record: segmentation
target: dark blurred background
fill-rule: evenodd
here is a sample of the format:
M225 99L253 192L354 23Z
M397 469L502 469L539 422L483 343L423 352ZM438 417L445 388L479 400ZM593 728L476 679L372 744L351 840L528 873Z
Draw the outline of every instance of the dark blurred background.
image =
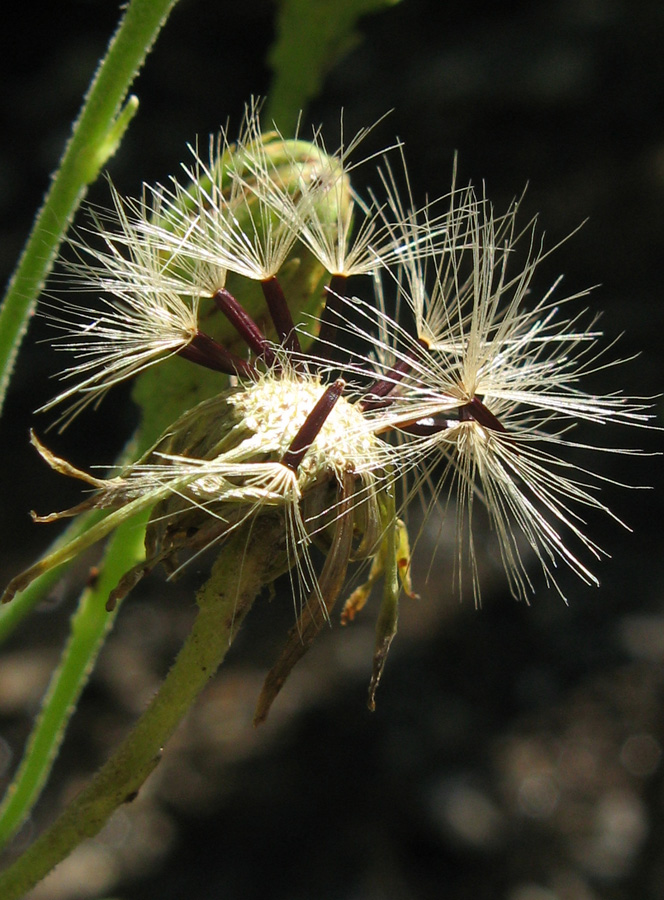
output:
M376 599L351 628L327 630L289 681L266 726L254 732L250 720L260 685L293 619L288 589L257 604L222 671L182 727L142 794L32 895L34 900L115 897L125 900L430 900L655 900L664 896L664 805L662 464L660 458L605 455L588 463L607 478L655 490L627 490L607 483L604 497L633 533L607 520L589 521L590 533L612 556L600 565L601 589L589 589L561 573L568 607L533 569L536 592L530 608L508 597L492 539L482 540L483 608L458 599L451 586L448 525L423 537L414 564L418 601L403 600L401 625L372 714L365 707ZM405 0L400 6L362 21L363 42L332 70L307 120L325 123L334 145L342 106L348 134L394 110L367 140L366 150L403 138L417 200L447 191L457 150L461 181L484 182L499 211L527 185L522 223L538 212L551 245L588 220L580 231L543 265L534 288L543 292L562 271L566 293L599 284L588 301L609 337L624 332L616 354L640 357L598 377L597 388L649 396L661 391L663 312L661 293L664 181L664 8L658 0L563 0L451 4L431 0ZM109 170L121 193L137 194L142 181L164 180L186 157L185 143L239 117L250 94L265 95L271 78L264 61L273 36L273 6L257 0L181 0L135 85L142 106ZM65 0L3 20L0 163L0 280L9 276L90 78L119 17L116 3ZM194 590L204 574L193 570L177 587L154 576L127 602L86 690L47 791L17 846L43 828L122 737L159 684L192 619ZM80 489L49 471L27 444L34 409L56 392L50 377L62 364L43 342L48 330L35 320L18 363L3 422L0 446L0 577L5 581L46 546L55 532L31 523L27 510L49 511L76 502ZM21 629L0 657L0 779L9 778L63 642L82 574L75 571ZM113 461L137 419L126 392L121 390L49 445L81 466ZM658 434L607 430L587 437L609 445L660 449ZM106 204L108 186L101 180L89 198ZM443 545L426 580L435 540Z

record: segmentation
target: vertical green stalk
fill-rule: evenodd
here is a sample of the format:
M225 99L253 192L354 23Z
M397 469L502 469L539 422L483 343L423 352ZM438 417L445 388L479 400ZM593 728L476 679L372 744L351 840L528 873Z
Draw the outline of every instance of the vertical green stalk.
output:
M360 19L385 7L394 5L401 0L280 0L275 24L276 38L268 58L274 77L269 91L265 119L270 124L274 121L284 134L293 133L297 124L299 115L305 110L311 100L319 94L326 74L338 61L362 39L356 29Z
M403 539L407 540L407 534L401 522L397 519L396 510L395 487L391 484L384 492L383 516L386 528L383 540L382 552L384 561L384 586L382 602L377 620L372 672L368 695L368 706L370 710L375 711L375 695L380 681L391 644L397 631L398 615L398 605L401 586L399 575L399 559L403 557Z
M17 352L38 294L50 269L69 224L89 185L116 150L127 127L137 108L138 100L133 96L125 103L128 91L166 19L177 0L131 0L90 86L60 164L10 283L0 311L0 406L1 410Z
M4 900L18 900L85 839L98 833L115 810L132 799L159 762L162 748L194 701L218 668L259 591L286 569L283 520L278 516L266 516L239 529L224 546L213 568L210 580L197 594L198 614L190 633L157 695L120 747L47 831L40 836L0 877L0 897Z
M149 514L149 509L140 516L132 518L117 529L105 553L99 577L95 585L85 590L72 617L69 641L63 652L60 664L54 672L39 715L31 735L21 763L0 806L0 847L4 845L20 827L36 801L50 772L69 720L107 633L113 624L116 612L108 613L105 608L106 599L126 570L128 562L137 562L144 557L144 533Z
M28 614L34 609L63 576L65 565L53 568L34 581L31 585L15 597L11 603L0 605L0 645L14 632ZM101 519L103 514L96 510L79 516L73 520L67 528L52 544L48 554L52 553L76 539Z

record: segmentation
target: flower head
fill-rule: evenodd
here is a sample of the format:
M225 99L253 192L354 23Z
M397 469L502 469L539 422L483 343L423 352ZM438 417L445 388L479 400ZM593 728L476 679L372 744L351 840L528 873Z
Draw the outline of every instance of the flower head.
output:
M190 559L225 540L237 527L267 514L280 516L298 610L297 623L263 689L257 715L262 720L289 672L330 615L352 560L366 560L370 574L344 606L343 621L352 620L380 576L384 583L370 691L371 704L395 630L400 589L410 593L410 551L403 516L414 493L428 489L428 516L442 516L456 506L458 575L469 568L475 597L481 596L474 530L476 504L483 504L494 529L512 594L526 598L533 589L526 554L537 557L548 582L558 587L557 566L563 562L586 583L598 583L582 554L598 557L604 552L587 532L583 516L589 509L613 515L597 493L601 478L575 464L571 454L594 447L571 438L575 425L648 424L645 400L587 390L583 383L613 365L599 345L600 331L572 306L586 291L556 300L557 283L536 300L534 276L546 252L532 222L517 229L518 201L498 217L485 197L454 183L447 197L416 207L404 165L405 200L383 152L379 169L383 193L363 202L350 184L350 155L365 132L330 153L318 130L309 144L260 130L257 104L249 104L238 141L231 143L226 129L210 141L207 156L193 149L193 163L184 167L187 182L145 188L141 201L115 199L112 213L92 215L102 246L80 235L71 242L77 258L67 266L70 283L102 292L102 312L93 314L67 298L50 306L48 316L62 334L56 341L77 360L63 374L72 384L45 408L73 398L70 418L114 385L174 355L230 376L202 401L193 395L145 455L107 479L97 479L58 458L34 441L52 468L89 483L96 491L74 509L41 518L46 522L96 507L109 514L82 537L60 547L10 583L5 601L48 569L72 558L136 512L150 510L145 560L126 574L109 597L110 607L159 562L173 575ZM347 295L347 277L369 274L376 293L373 302ZM323 549L325 560L320 571L314 563L313 546ZM258 302L246 284L261 283Z

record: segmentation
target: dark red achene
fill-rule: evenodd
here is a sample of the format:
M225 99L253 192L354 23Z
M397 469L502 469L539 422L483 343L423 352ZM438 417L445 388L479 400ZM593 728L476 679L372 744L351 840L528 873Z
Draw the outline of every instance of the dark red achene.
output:
M388 395L411 370L415 357L416 349L412 347L410 359L405 357L398 360L383 378L376 380L366 391L365 397L360 402L360 407L364 411L382 408L390 405L394 400ZM428 345L422 339L418 339L419 347L428 350Z
M341 313L343 303L341 298L344 294L347 281L347 276L341 274L331 275L330 283L325 287L325 304L321 317L321 323L318 338L318 342L328 347L328 354L336 349L335 343L337 330L337 320Z
M187 346L180 349L178 353L181 357L204 367L231 375L249 376L254 375L256 370L252 364L232 353L207 335L199 331Z
M224 288L216 291L212 298L218 308L235 328L240 336L256 355L263 358L268 365L273 365L275 357L269 342L260 329L236 299Z
M493 413L486 407L481 398L476 396L469 402L458 408L458 422L464 422L475 421L483 427L501 433L506 433L507 429ZM454 424L453 420L447 419L443 421L432 418L419 420L399 426L400 430L412 435L422 437L432 436L448 429Z
M494 431L505 433L507 429L500 421L484 404L479 396L475 397L459 409L459 417L460 421L465 421L474 420L484 427Z
M300 353L300 345L291 313L279 282L275 276L260 282L271 318L275 327L279 341L288 352Z
M305 454L320 432L325 422L342 394L346 384L343 379L338 379L327 388L310 412L289 446L281 461L287 467L296 472Z

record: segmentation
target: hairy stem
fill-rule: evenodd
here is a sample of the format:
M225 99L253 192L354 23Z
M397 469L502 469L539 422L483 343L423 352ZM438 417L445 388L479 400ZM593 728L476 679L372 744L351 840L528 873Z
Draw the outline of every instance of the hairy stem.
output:
M84 591L72 619L69 640L58 666L54 672L22 760L0 806L0 846L4 846L14 833L18 830L36 802L50 773L67 725L96 658L115 617L106 612L104 604L106 597L126 570L128 561L135 563L144 556L144 541L145 527L150 511L146 510L138 519L132 519L119 527L108 546L95 584Z
M221 663L261 587L270 583L287 568L282 518L275 516L266 516L239 529L222 548L208 582L197 594L198 614L190 633L157 695L120 747L45 833L0 876L0 896L5 900L18 900L84 840L98 833L115 810L132 799L159 762L163 746Z
M61 161L9 286L0 311L0 409L3 402L16 354L34 307L35 300L50 269L66 230L89 185L116 150L139 103L134 96L125 102L128 90L167 17L177 0L131 0L91 84Z

